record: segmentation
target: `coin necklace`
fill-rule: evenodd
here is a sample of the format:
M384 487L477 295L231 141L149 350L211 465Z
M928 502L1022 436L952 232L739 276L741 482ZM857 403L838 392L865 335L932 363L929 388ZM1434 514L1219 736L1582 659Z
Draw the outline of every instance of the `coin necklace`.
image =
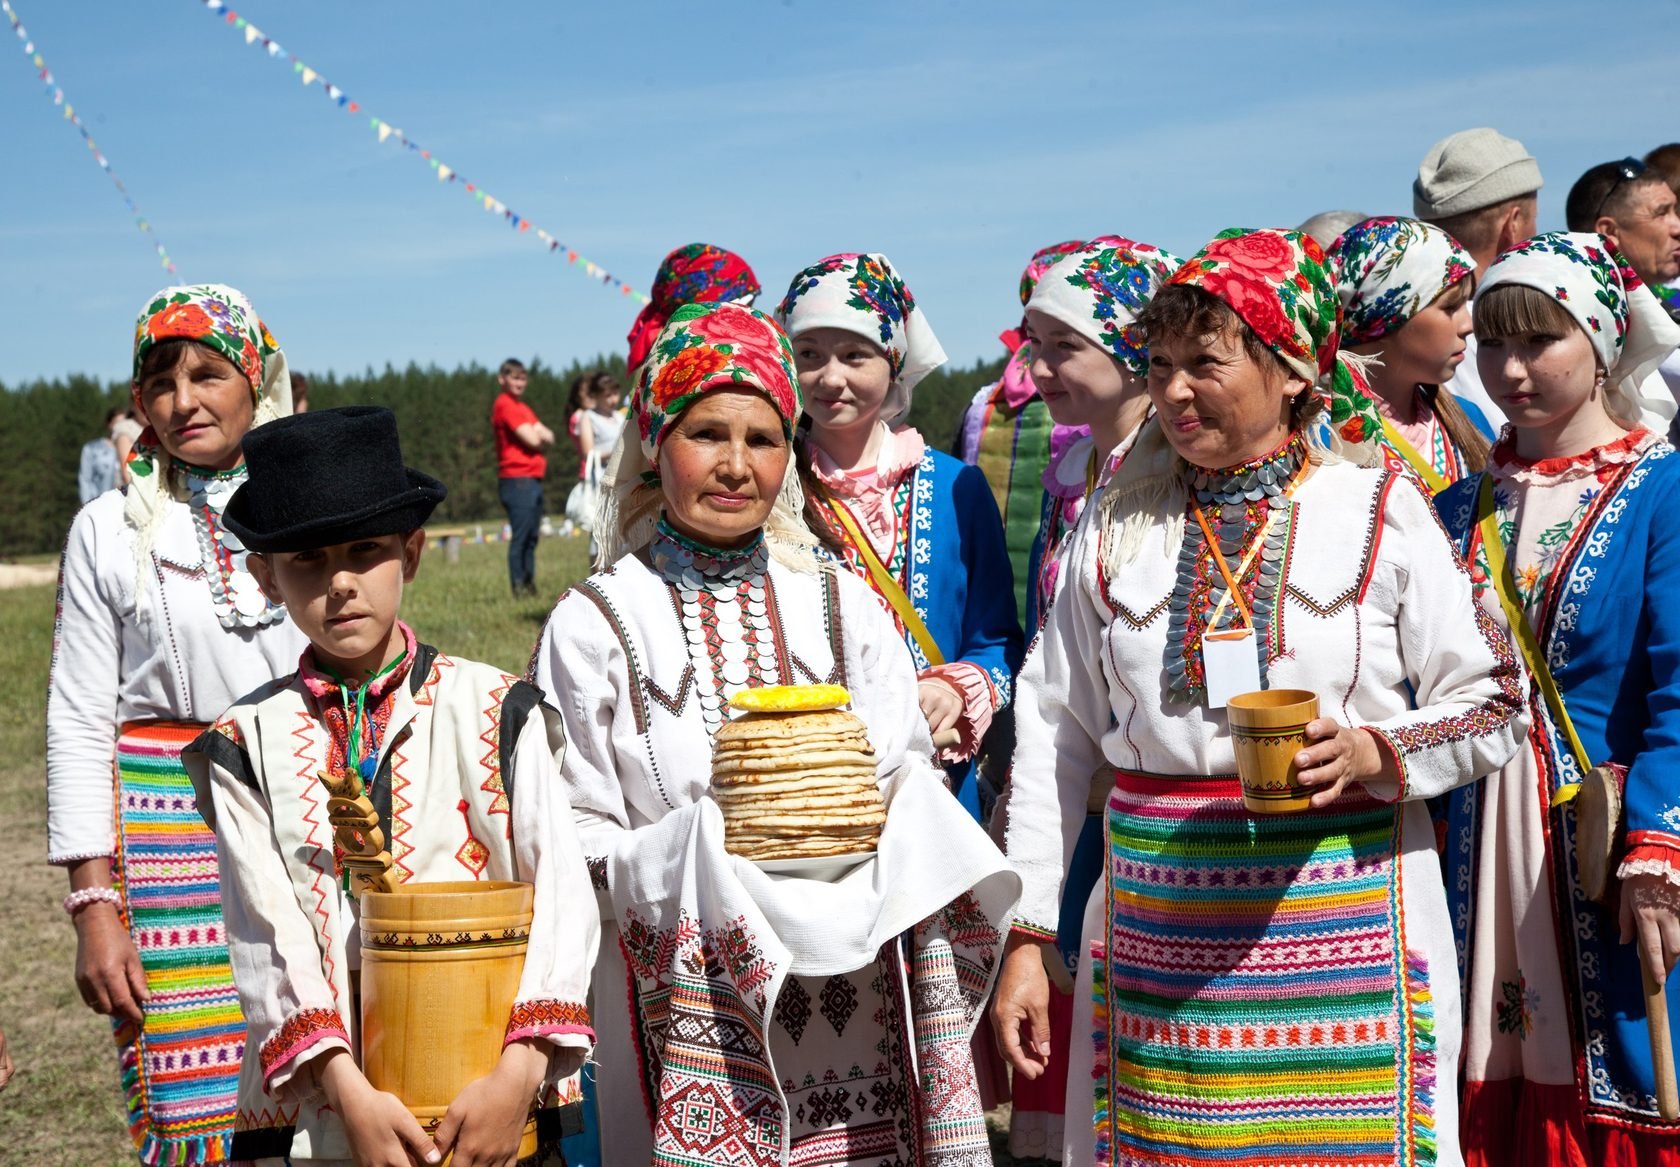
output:
M222 514L229 499L247 477L244 465L225 471L211 471L176 460L173 467L184 476L189 510L192 516L217 620L224 629L263 627L285 619L284 607L269 602L248 567L248 554L241 540L222 523Z
M727 699L742 688L779 681L774 632L770 616L769 554L761 533L750 545L739 549L716 549L680 534L661 515L649 553L650 562L674 593L708 735L714 734L724 719Z
M1297 432L1268 454L1237 466L1215 470L1190 468L1191 506L1204 514L1214 541L1208 539L1199 523L1187 523L1168 609L1168 639L1164 660L1169 698L1177 703L1200 704L1205 693L1201 643L1204 633L1228 630L1246 622L1261 638L1259 660L1262 683L1269 660L1272 618L1293 529L1291 493L1307 457L1305 438ZM1242 560L1256 536L1262 539L1251 599L1214 605L1216 583L1224 583L1211 554L1214 545L1227 560Z

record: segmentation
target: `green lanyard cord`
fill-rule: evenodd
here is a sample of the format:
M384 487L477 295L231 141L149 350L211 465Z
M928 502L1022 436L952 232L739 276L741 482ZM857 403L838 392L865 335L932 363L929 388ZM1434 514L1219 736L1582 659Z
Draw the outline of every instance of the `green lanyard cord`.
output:
M406 646L397 656L361 685L352 687L324 666L321 670L337 684L342 705L348 724L345 760L347 770L359 772L365 784L371 786L377 771L378 741L374 740L364 755L362 746L364 726L368 731L368 736L372 737L372 729L366 710L367 693L374 684L400 666L408 654Z

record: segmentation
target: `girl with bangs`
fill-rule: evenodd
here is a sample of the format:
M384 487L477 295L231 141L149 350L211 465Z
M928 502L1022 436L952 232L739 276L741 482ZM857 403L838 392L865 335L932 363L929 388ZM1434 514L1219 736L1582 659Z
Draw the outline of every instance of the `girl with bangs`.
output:
M1637 385L1680 344L1680 330L1600 235L1555 233L1536 237L1501 256L1488 271L1474 308L1479 371L1509 421L1483 470L1439 495L1436 504L1468 562L1480 605L1511 628L1532 673L1528 701L1535 732L1505 767L1452 796L1447 837L1447 885L1465 985L1464 1148L1469 1164L1680 1164L1680 1127L1658 1116L1642 977L1668 983L1680 944L1680 796L1672 777L1680 755L1680 630L1672 599L1680 580L1680 535L1670 519L1680 501L1680 462L1667 442L1641 425ZM1609 766L1623 790L1626 834L1597 903L1582 872L1603 866L1608 846L1588 839L1574 799L1593 766Z
M801 447L810 460L811 526L833 555L870 584L892 616L919 669L918 704L932 732L952 790L977 821L992 800L980 791L975 759L995 716L1007 706L1024 647L1013 592L1013 574L998 507L983 472L927 445L919 431L905 423L915 386L947 359L924 314L890 262L884 255L847 253L826 257L796 275L776 314L792 341L805 410Z

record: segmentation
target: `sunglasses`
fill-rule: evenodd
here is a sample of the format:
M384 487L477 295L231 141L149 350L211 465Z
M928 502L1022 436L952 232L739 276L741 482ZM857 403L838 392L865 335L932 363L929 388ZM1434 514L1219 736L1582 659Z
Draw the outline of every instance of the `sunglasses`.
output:
M1615 164L1617 168L1617 178L1602 198L1593 216L1594 222L1602 216L1604 207L1624 183L1638 178L1646 172L1647 166L1640 160L1630 156Z

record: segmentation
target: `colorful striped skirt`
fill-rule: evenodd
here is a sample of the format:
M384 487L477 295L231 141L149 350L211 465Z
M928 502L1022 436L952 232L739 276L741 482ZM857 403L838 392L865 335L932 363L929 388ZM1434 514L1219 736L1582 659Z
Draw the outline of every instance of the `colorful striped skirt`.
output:
M131 1131L143 1164L165 1167L224 1162L229 1157L246 1029L232 977L221 909L215 837L202 820L180 754L206 726L197 723L153 721L124 724L118 740L116 758L116 847L112 877L123 898L122 909L140 956L151 998L140 1026L118 1021L116 1034Z
M1192 1166L1241 1163L1247 1167L1405 1167L1434 1164L1434 1032L1426 969L1408 962L1400 908L1398 808L1352 794L1325 811L1255 816L1244 809L1235 777L1165 776L1121 772L1107 809L1106 935L1093 944L1096 1157L1099 1163Z

